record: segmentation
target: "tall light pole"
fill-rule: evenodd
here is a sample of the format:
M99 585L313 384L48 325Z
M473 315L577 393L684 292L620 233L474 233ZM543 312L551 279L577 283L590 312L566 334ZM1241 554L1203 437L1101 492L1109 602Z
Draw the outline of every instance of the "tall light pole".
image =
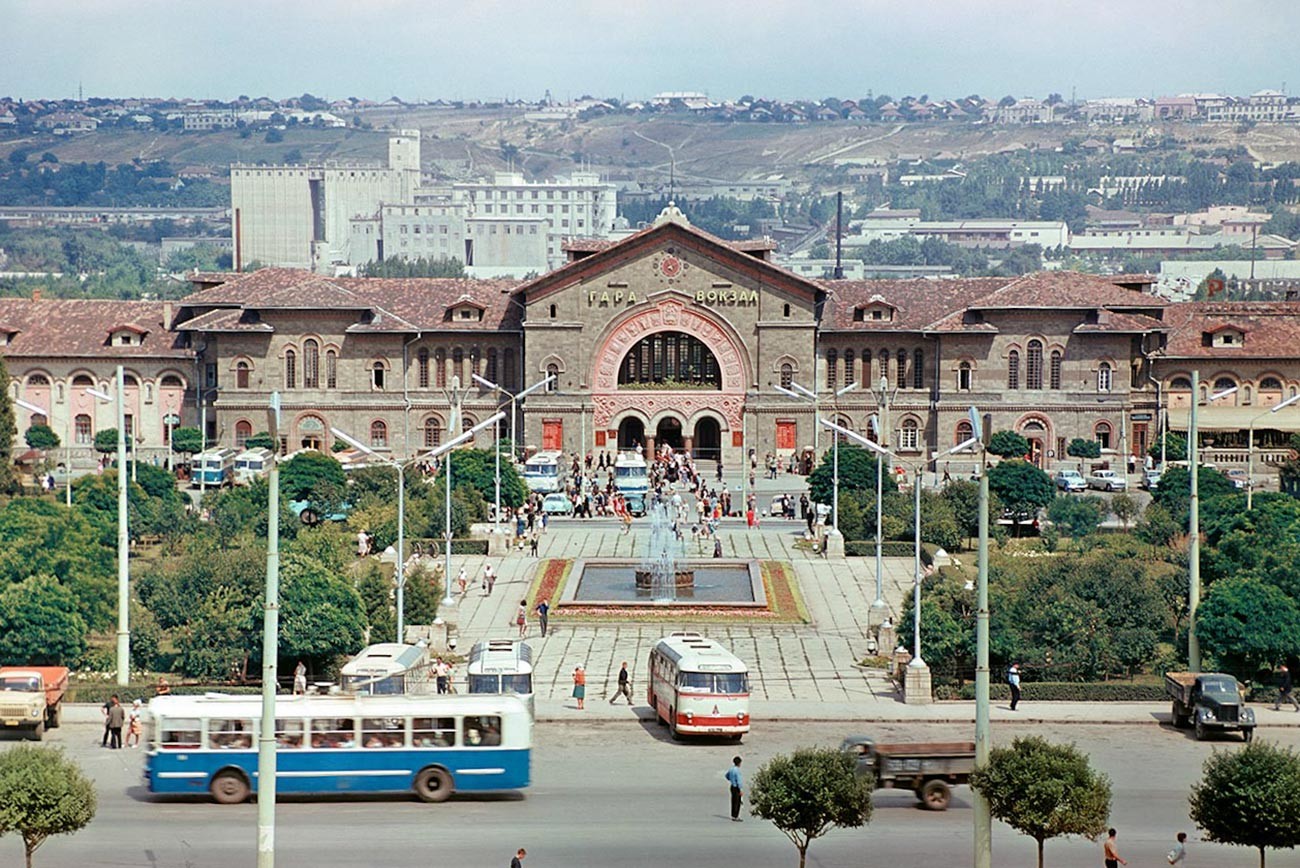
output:
M280 492L279 457L277 449L269 458L268 479L268 518L267 563L263 636L262 709L258 748L258 826L257 868L273 868L275 859L275 810L277 794L277 764L275 730L275 715L278 665L279 587L279 509ZM268 426L273 442L278 442L281 412L280 392L271 392L268 407Z
M500 385L475 374L471 374L474 381L487 388L509 397L511 405L511 425L512 459L517 455L518 445L515 439L515 413L517 400L549 384L556 376L549 374L517 394L513 394ZM499 426L494 428L495 509L493 534L500 534L499 522L501 509L500 488L500 467ZM502 414L498 413L498 422ZM585 408L583 419L585 425Z
M1189 671L1199 672L1201 665L1200 647L1196 629L1196 615L1200 600L1199 481L1198 407L1199 403L1199 370L1193 370L1191 375L1192 385L1192 399L1189 417L1188 441L1189 499L1189 581L1188 613L1189 619L1188 646ZM1208 397L1206 403L1210 404L1237 391L1237 387L1233 386Z
M118 365L115 373L116 393L118 509L118 620L116 662L116 678L118 686L126 686L129 682L129 544L128 521L128 485L126 473L126 443L124 398L125 376L123 366ZM115 400L112 396L94 389L86 389L88 394L103 401Z
M982 419L977 409L972 406L968 414L973 436L978 442L980 457L980 473L978 501L977 600L976 629L977 637L975 691L976 700L975 740L977 769L988 763L991 748L990 709L990 619L988 593L989 485L986 450L984 444ZM977 792L974 795L974 868L991 868L991 810L987 798Z
M1252 418L1249 427L1247 479L1246 485L1247 495L1247 511L1253 510L1253 492L1254 486L1253 471L1254 438L1255 422L1267 415L1276 413L1282 409L1300 401L1300 394L1297 394L1273 406L1266 411Z
M833 532L836 536L840 534L838 525L839 503L839 473L838 446L841 438L836 434L833 443L833 497L832 510ZM838 398L844 394L857 388L859 384L855 381L838 390L834 394L834 405L838 422Z
M404 468L403 463L378 453L373 449L340 429L331 427L331 431L334 436L365 453L394 468L397 474L398 497L397 540L397 556L394 574L396 589L396 643L404 643L404 587L406 582L404 534L405 524L405 501Z
M883 451L876 450L876 497L875 510L876 514L875 533L875 564L876 596L871 608L879 613L887 608L887 604L883 597L883 539L882 526L883 504ZM880 417L873 413L868 420L869 426L878 442L881 438L881 426Z
M499 422L505 413L499 411L491 417L476 425L437 448L424 454L422 458L437 458L446 453L443 470L446 479L445 498L445 529L444 594L443 605L455 605L455 599L452 593L451 558L452 531L451 524L451 450L474 437L480 431Z

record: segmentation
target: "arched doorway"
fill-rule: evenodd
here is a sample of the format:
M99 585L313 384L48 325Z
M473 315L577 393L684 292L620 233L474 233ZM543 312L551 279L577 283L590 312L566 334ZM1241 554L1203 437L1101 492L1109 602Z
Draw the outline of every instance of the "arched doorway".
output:
M694 428L693 443L693 458L699 460L716 461L721 459L721 430L718 421L710 416L704 416L697 421Z
M1030 419L1022 425L1020 433L1027 440L1029 447L1028 460L1041 470L1044 466L1048 433L1045 426L1040 420Z
M669 416L660 421L656 430L655 441L656 449L661 449L665 445L669 446L674 450L681 450L684 446L682 426L681 420L675 417Z
M629 416L619 424L618 431L617 448L621 451L635 450L638 446L645 448L645 430L643 420L634 416Z
M324 422L317 416L308 415L303 417L299 422L298 426L301 448L323 451L326 443Z

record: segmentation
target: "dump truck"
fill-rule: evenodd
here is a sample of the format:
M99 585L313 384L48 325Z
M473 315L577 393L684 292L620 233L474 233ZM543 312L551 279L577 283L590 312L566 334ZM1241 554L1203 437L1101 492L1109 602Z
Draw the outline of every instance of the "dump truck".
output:
M951 799L951 787L968 783L975 761L975 743L879 743L866 736L848 736L839 749L856 757L856 772L860 777L871 776L876 789L887 788L911 789L927 810L946 811Z
M1172 722L1176 729L1194 725L1195 736L1198 741L1215 732L1241 731L1244 741L1251 742L1256 724L1254 711L1246 706L1238 683L1233 676L1221 673L1168 672L1165 676L1166 693L1172 698Z
M69 671L65 666L0 666L0 726L29 731L36 740L41 740L46 729L59 727L61 720L61 704L68 685Z

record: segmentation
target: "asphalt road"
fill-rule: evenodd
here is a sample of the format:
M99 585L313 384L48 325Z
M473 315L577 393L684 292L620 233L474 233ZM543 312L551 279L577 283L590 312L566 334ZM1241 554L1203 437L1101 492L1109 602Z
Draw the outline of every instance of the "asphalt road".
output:
M426 805L404 797L357 799L296 799L278 806L277 864L287 866L423 868L430 866L506 866L517 846L529 849L525 866L600 866L604 868L707 865L752 868L798 865L796 850L772 825L748 815L743 825L727 821L727 788L722 776L733 753L740 753L751 776L767 757L806 744L837 744L845 728L832 724L761 725L742 744L674 744L653 726L624 723L546 724L537 733L533 787L521 794L468 798L456 797L443 805ZM50 735L96 779L100 802L94 823L74 836L50 839L37 854L37 867L142 866L154 868L236 868L255 864L256 804L225 807L201 801L155 801L141 788L141 752L101 750L98 727L72 724ZM1187 819L1187 792L1211 751L1237 749L1238 740L1196 743L1187 734L1152 725L1137 726L999 727L994 734L999 742L1028 731L1078 743L1114 781L1113 822L1120 830L1121 852L1134 867L1161 865L1177 830L1191 833L1189 865L1256 866L1255 852L1201 842ZM919 810L910 792L878 791L874 816L865 829L833 830L809 849L810 867L970 865L972 815L969 791L962 786L946 814ZM1100 843L1060 838L1046 845L1048 864L1056 868L1100 865ZM874 726L872 734L891 740L969 740L969 728L947 725ZM1033 843L995 822L995 866L1033 866ZM18 837L0 837L0 866L20 865L22 850ZM1300 730L1273 730L1264 737L1300 746ZM1291 851L1269 864L1295 864Z

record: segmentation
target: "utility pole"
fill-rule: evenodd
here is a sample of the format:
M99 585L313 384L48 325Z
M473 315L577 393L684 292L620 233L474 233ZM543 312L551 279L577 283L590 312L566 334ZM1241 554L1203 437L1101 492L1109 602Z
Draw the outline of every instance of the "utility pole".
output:
M118 506L118 622L116 656L116 679L119 686L127 686L129 682L130 647L129 628L129 578L128 483L126 473L126 444L124 394L125 378L123 366L119 365L116 370L117 458Z
M258 817L257 868L275 868L275 813L277 793L277 764L275 730L275 718L278 663L278 629L279 623L278 596L279 574L279 509L280 489L278 449L273 451L268 467L268 509L267 560L263 636L262 713L258 747ZM268 425L272 439L277 443L280 424L280 393L272 392L268 409Z
M1189 420L1187 452L1190 483L1189 514L1189 563L1188 614L1189 619L1188 642L1188 661L1190 672L1199 672L1201 667L1201 656L1196 627L1196 617L1200 596L1199 492L1198 479L1199 474L1198 439L1199 370L1192 370L1191 375L1192 393Z

